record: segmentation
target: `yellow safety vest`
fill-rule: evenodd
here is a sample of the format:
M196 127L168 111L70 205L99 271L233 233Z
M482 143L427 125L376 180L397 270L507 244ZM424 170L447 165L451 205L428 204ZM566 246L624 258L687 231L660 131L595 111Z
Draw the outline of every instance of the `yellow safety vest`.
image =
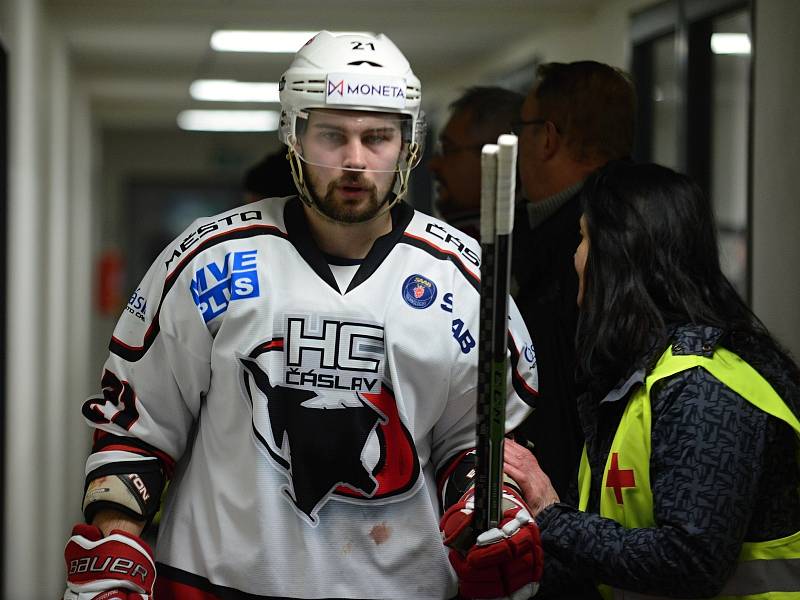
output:
M710 358L692 355L673 355L670 346L663 354L652 371L646 377L643 386L631 395L613 440L606 464L600 498L600 515L614 520L629 528L656 528L649 474L651 447L651 417L650 390L657 381L693 367L700 366L759 409L791 426L800 440L800 422L766 380L740 357L719 347ZM722 590L719 599L800 600L800 531L787 537L761 542L743 542L736 569ZM591 477L585 445L579 469L579 509L585 511L588 504ZM655 596L624 591L602 584L597 587L606 600L645 598L653 600Z

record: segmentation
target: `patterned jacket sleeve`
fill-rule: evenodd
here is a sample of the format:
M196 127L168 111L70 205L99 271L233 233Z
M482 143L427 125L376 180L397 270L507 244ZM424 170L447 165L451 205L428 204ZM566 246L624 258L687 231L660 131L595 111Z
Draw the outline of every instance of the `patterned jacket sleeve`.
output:
M561 587L569 580L603 582L626 590L679 597L701 597L717 595L734 567L754 507L763 470L768 417L703 369L694 368L667 379L653 397L652 450L650 467L657 527L629 530L612 520L559 504L546 509L538 516L545 552L567 567L563 576L549 579L549 585ZM598 479L593 476L593 487L598 486ZM542 591L547 594L547 580Z

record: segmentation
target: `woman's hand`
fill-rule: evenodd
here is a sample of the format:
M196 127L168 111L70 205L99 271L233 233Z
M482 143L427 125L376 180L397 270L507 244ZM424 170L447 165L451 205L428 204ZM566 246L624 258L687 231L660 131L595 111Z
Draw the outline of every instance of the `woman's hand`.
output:
M548 477L541 468L535 456L526 448L508 438L504 442L504 472L513 479L520 488L524 499L530 509L534 517L545 508L559 501L559 498Z

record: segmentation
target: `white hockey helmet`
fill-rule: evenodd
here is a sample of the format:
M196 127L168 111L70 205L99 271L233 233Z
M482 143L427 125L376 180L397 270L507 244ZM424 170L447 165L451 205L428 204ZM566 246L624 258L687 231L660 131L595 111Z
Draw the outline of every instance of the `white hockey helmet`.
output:
M394 194L388 205L394 204L406 194L410 170L418 164L422 156L426 129L424 114L420 111L421 89L419 80L413 73L407 60L395 45L384 35L333 34L322 30L301 48L280 80L281 121L279 131L279 139L288 146L293 175L302 199L308 203L312 202L303 177L302 163L319 164L305 155L299 141L311 110L320 109L372 112L388 117L397 115L403 146L395 164L380 170L397 172Z

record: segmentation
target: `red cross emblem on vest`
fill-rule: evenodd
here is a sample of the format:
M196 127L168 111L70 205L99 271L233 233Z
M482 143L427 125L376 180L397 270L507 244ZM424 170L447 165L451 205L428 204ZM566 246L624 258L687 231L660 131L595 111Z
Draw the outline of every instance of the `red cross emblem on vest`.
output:
M633 469L619 469L618 460L618 452L613 452L611 458L611 465L607 472L606 487L613 488L616 500L618 504L623 504L622 493L622 488L636 487Z

